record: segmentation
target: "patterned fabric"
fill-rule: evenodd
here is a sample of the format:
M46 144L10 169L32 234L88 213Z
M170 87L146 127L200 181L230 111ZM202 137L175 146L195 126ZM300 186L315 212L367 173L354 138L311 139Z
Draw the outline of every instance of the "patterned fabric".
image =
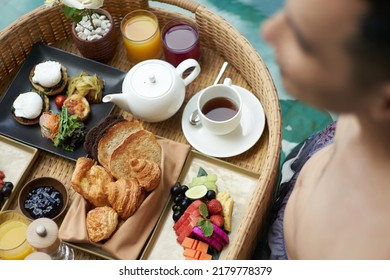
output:
M316 133L311 136L294 148L292 152L287 157L282 165L280 187L278 196L274 203L272 212L274 213L273 222L268 233L268 244L270 251L270 259L277 260L287 260L287 254L284 237L283 221L285 209L287 202L302 168L309 158L319 150L332 143L333 143L336 125L335 121L323 130Z

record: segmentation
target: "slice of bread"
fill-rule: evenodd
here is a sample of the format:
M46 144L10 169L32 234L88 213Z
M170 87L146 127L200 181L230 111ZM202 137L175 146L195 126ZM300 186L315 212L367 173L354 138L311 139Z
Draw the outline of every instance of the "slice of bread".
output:
M138 121L123 121L125 122L120 122L112 126L108 130L100 140L98 143L98 159L99 163L103 166L109 171L109 163L111 156L113 152L123 141L125 139L130 135L139 131L143 129L142 124Z
M149 131L145 130L140 130L130 135L124 139L122 143L115 148L111 154L109 162L109 170L114 171L118 174L122 174L129 169L129 164L131 159L145 159L157 163L160 167L161 159L161 153L162 155L161 147L158 143L153 133Z
M110 125L106 127L99 132L97 136L97 141L93 144L92 151L92 157L98 160L98 145L100 140L106 133L111 127L120 122L125 121L127 121L124 119L122 120L116 120L111 123L110 124Z
M90 129L86 135L85 140L83 146L86 151L88 155L97 160L97 147L98 143L103 135L105 134L110 127L117 123L121 121L125 121L125 119L120 115L113 114L106 117L99 121L99 123ZM96 147L96 151L94 150Z

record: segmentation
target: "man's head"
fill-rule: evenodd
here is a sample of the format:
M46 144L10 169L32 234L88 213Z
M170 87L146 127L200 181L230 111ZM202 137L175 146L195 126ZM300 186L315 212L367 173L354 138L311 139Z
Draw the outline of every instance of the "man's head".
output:
M387 106L384 110L390 115L390 71L389 46L389 24L390 14L388 0L286 0L286 7L263 26L263 37L274 47L276 54L276 59L280 66L282 78L286 90L298 99L324 109L339 113L347 113L366 114Z

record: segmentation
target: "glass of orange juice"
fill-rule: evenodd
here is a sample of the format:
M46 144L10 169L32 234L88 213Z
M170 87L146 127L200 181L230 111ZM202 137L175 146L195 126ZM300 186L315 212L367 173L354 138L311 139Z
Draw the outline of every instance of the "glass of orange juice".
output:
M132 63L137 63L149 59L157 59L161 57L162 53L162 44L160 36L160 31L158 19L152 12L145 10L136 10L127 14L121 21L121 31L125 47L127 51L127 55Z
M0 213L0 258L4 259L13 260L21 260L31 253L32 253L33 249L26 239L26 234L27 228L30 222L27 218L17 211L10 210L1 212Z

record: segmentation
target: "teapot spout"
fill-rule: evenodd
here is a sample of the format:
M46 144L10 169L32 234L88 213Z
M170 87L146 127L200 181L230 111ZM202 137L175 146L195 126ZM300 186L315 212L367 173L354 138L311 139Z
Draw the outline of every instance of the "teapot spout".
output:
M128 105L127 100L124 94L122 93L118 93L116 94L110 94L103 97L102 101L105 103L111 102L115 104L122 109L126 111L130 111L130 109Z

